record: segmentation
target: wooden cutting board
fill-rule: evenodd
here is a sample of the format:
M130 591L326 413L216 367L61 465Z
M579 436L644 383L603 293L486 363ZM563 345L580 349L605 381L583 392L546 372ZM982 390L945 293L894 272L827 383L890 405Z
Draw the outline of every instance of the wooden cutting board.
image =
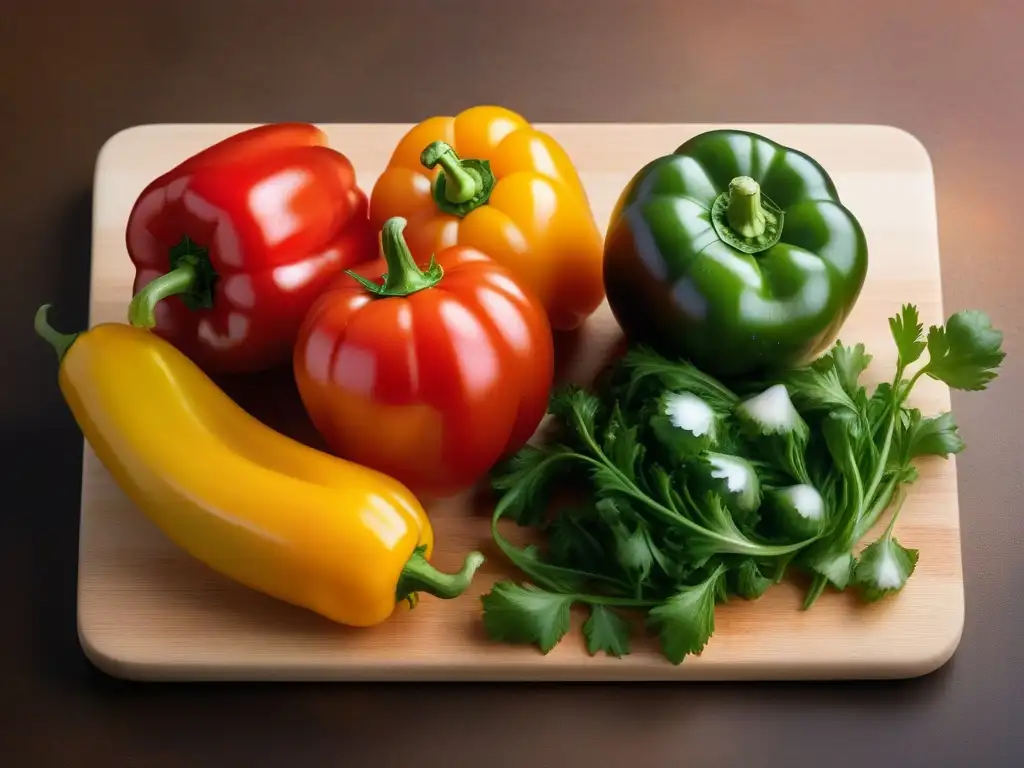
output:
M516 575L490 543L487 494L471 494L430 505L438 546L435 563L443 569L456 568L466 551L480 547L489 558L470 594L447 602L425 596L415 611L402 610L381 627L359 630L342 627L234 584L179 551L131 505L86 444L82 491L78 626L83 649L97 666L115 676L151 680L307 680L311 679L438 680L613 680L780 679L909 677L926 673L946 662L959 642L965 614L955 461L923 461L920 478L907 499L897 532L904 546L920 548L920 565L902 594L866 608L847 595L828 593L808 612L799 611L803 588L786 582L755 602L733 601L717 610L717 629L703 654L674 667L659 654L655 641L636 637L633 654L623 659L587 655L575 617L573 631L552 653L489 642L481 626L479 597L495 579ZM831 172L842 198L863 224L870 247L870 267L863 293L841 336L848 343L863 341L876 359L866 378L875 381L891 378L895 356L886 321L905 302L915 302L926 325L944 320L932 168L926 151L911 135L889 127L845 125L740 125L812 154ZM90 324L124 320L133 274L123 240L128 211L145 183L194 152L248 125L152 125L127 129L112 137L100 151L95 178ZM713 125L559 124L542 126L561 142L580 169L598 222L604 227L621 189L643 164ZM281 430L320 445L301 411L287 368L258 377L224 383L246 408ZM407 125L324 125L333 145L353 159L360 184L369 191ZM620 337L606 306L578 334L558 339L563 379L585 382ZM950 408L948 388L927 378L918 384L913 401L929 414Z

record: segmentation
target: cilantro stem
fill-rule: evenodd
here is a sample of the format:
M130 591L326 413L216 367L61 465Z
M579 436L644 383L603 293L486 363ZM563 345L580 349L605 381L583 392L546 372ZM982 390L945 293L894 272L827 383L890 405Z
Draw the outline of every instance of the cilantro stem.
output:
M855 534L864 514L866 499L863 483L853 451L852 445L847 441L845 448L846 463L849 468L853 487L854 499L845 510L841 521L827 545L826 552L840 553L849 551L859 538ZM803 610L809 610L824 591L830 580L829 577L820 572L815 572L803 604Z
M827 577L819 573L815 573L813 577L804 601L802 605L802 610L809 610L824 591L829 581Z
M667 389L688 391L713 403L729 408L740 400L739 396L715 378L701 371L691 364L680 361L670 362L646 347L633 347L622 360L621 364L630 374L630 383L625 392L625 400L629 402L633 401L643 381L648 378L655 378Z
M805 547L815 539L786 545L769 545L751 541L742 536L738 538L709 529L659 502L646 493L607 456L595 439L591 427L582 417L578 410L573 409L571 418L575 432L591 455L582 453L576 454L577 458L612 474L623 493L643 504L668 522L688 529L692 532L716 543L716 554L726 553L764 557L776 557L796 552Z
M788 545L767 545L743 539L736 539L704 527L655 500L645 493L619 469L609 461L603 452L594 442L588 433L584 432L584 439L599 458L581 455L581 458L600 468L606 468L615 474L630 497L644 504L669 522L681 525L696 533L725 545L720 552L765 557L775 557L795 552L807 546L811 540Z
M919 369L910 379L906 387L902 398L900 398L900 403L906 400L914 385L920 377L926 373L928 369L928 365L926 364Z
M898 482L899 474L894 474L879 493L871 507L860 520L855 531L853 538L854 543L860 540L875 524L890 504L893 494Z
M587 603L593 605L602 605L611 607L636 608L652 607L661 604L664 600L631 598L596 595L577 593L571 593L572 602L578 602Z
M898 389L905 369L902 363L897 363L897 371L892 388L893 395L891 409L888 413L888 427L879 460L865 499L869 503L874 502L869 510L863 514L858 522L852 544L860 540L875 523L888 507L898 483L898 473L891 478L883 489L879 491L879 486L884 476L896 424L902 407L919 378L927 372L928 364L922 366L908 381L902 392Z
M492 517L492 536L495 542L510 561L540 585L557 592L562 592L567 582L578 582L581 578L609 584L623 591L628 591L628 587L624 582L604 575L562 567L540 561L530 556L521 548L515 546L501 535L498 529L498 521L517 500L518 495L514 490L503 495L496 505ZM590 460L586 455L570 452L551 453L532 471L537 472L546 471L546 466L564 459Z
M866 494L864 489L863 480L857 468L856 459L851 445L847 443L846 447L849 463L853 470L852 474L853 478L854 496L855 502L853 520L860 520L863 513L863 509L867 499L871 498L870 493ZM879 466L884 466L884 458L883 463Z
M891 410L888 416L889 421L876 469L868 486L867 493L861 496L861 504L873 498L882 479L890 451L896 423L902 402L907 396L924 369L919 370L910 380L902 395L899 390L899 385L902 380L905 367L902 361L898 361L896 372L892 386L892 397ZM857 475L859 481L859 473Z
M881 538L887 541L891 540L895 524L902 510L906 495L905 491L898 494L890 520Z
M876 465L866 489L850 444L846 446L847 462L851 469L850 478L854 493L854 499L833 539L837 551L850 551L876 522L888 506L898 480L898 474L893 476L880 492L880 487L884 478L895 430L901 407L915 384L928 366L921 367L909 380L901 393L900 386L905 370L905 364L898 360L896 371L891 387L892 398L885 413L888 424ZM804 602L804 610L808 609L824 591L829 579L821 573L815 573Z

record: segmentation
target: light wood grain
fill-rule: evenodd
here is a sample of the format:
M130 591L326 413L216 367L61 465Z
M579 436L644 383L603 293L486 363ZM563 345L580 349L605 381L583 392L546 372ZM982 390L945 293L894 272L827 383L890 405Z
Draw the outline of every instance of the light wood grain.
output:
M493 644L481 628L479 597L497 577L516 576L489 542L488 508L468 495L429 506L439 546L435 561L442 568L454 568L469 548L482 548L489 558L470 593L455 601L439 601L425 595L416 611L401 610L387 624L368 630L347 629L229 582L176 549L127 501L86 443L82 492L78 627L83 648L95 664L113 675L146 680L307 679L441 680L656 680L908 677L927 673L947 661L959 642L965 614L955 461L925 461L901 516L898 532L902 544L921 549L919 567L900 596L865 608L848 595L827 593L810 612L800 612L801 586L783 583L757 602L733 601L717 610L715 634L703 654L674 667L660 655L654 641L637 634L632 655L620 660L586 654L576 616L572 633L546 657L533 648ZM864 341L875 358L867 378L874 381L890 378L895 357L886 319L906 301L917 303L924 324L943 321L933 178L928 154L912 136L890 127L833 125L742 125L814 155L831 172L844 202L862 222L870 247L870 268L862 297L840 336L847 342ZM90 323L124 320L133 273L124 245L124 228L130 207L147 181L200 149L247 126L239 125L159 125L130 128L112 137L102 149L96 165ZM604 227L618 194L636 169L712 125L561 124L542 126L561 142L578 165L598 222ZM354 160L360 184L368 190L387 162L391 150L408 125L323 125L335 146ZM620 336L604 306L575 340L563 376L584 383ZM950 408L948 388L926 378L915 389L914 403L929 413Z

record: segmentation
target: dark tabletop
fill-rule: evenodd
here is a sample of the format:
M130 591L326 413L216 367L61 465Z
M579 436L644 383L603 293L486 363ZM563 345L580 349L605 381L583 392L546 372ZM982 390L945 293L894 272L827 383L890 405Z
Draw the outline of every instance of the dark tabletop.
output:
M0 101L2 142L0 310L4 327L2 407L6 489L0 509L0 703L0 763L11 766L386 765L553 765L570 760L693 766L783 765L1004 766L1024 764L1021 707L1024 678L1020 640L1024 610L1022 439L1024 200L1023 6L1019 0L726 1L400 2L176 0L172 2L8 0L0 14ZM78 648L74 619L81 438L58 394L51 352L33 337L28 322L39 303L55 302L54 322L69 328L87 321L91 172L103 140L125 126L150 122L413 121L480 103L500 103L536 121L857 122L894 124L919 136L933 156L937 187L946 310L982 307L1005 332L1007 357L1000 380L986 393L952 397L968 450L958 459L967 608L963 641L951 664L923 679L885 684L487 686L322 685L162 687L118 683L91 669Z

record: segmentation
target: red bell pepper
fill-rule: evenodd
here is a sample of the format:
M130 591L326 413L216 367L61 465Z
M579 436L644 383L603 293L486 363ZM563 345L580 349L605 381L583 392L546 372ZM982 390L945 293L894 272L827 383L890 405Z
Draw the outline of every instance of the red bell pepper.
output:
M333 453L396 479L422 499L454 495L478 482L496 462L513 454L527 442L545 415L554 371L553 337L542 302L515 280L511 272L476 248L460 245L439 249L424 270L415 262L402 233L407 221L397 216L384 223L381 239L385 259L364 264L338 278L313 304L295 343L294 370L298 391L311 420Z
M126 235L128 253L136 269L129 322L149 328L182 351L209 374L258 371L289 362L298 329L311 303L339 272L378 256L378 237L369 224L367 195L357 186L353 166L344 155L326 146L326 134L311 124L271 124L243 131L199 152L149 184L138 197L128 220Z

